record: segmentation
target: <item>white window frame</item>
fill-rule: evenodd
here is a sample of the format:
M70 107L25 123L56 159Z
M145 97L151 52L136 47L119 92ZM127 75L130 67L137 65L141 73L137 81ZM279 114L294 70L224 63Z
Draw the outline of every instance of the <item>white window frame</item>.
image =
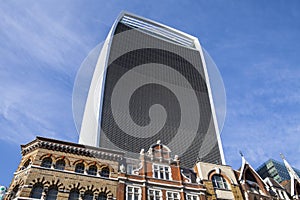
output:
M135 195L134 190L134 189L138 189L138 200L141 200L142 195L141 194L141 187L132 185L127 185L126 188L126 200L137 200L135 199L134 198L134 193ZM129 199L129 195L128 195L129 193L129 189L131 189L132 193L133 194L131 199Z
M166 200L180 200L181 199L180 194L179 192L169 191L167 191L166 194ZM177 194L178 198L176 198L175 199L174 194ZM167 194L171 194L171 196L169 199L169 195Z
M172 180L172 174L170 166L166 165L156 164L154 163L152 166L153 179L154 178L166 180ZM163 172L162 178L161 175L161 170L159 169L163 168L162 172ZM156 178L155 173L157 170L157 176ZM166 174L168 173L168 176L170 177L167 178ZM166 170L167 168L167 171Z
M196 198L196 200L199 200L199 195L193 194L186 194L186 200L194 200L195 196Z
M158 189L148 189L148 196L147 194L148 198L146 199L151 200L162 200L162 191ZM152 191L154 195L154 198L152 199L150 199L150 192ZM159 192L159 197L157 197L155 196L155 192Z
M230 189L230 187L227 181L224 177L224 176L218 174L214 174L212 177L212 182L215 189L231 190ZM220 179L219 181L215 179L217 178L214 177L219 177Z

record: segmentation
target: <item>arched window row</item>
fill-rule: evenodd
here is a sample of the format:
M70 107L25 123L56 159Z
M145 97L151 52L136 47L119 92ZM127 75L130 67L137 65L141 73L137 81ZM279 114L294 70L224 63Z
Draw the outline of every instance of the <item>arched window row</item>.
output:
M90 165L86 170L87 174L96 176L98 173L101 177L105 177L108 178L110 174L110 170L109 167L106 166L101 168L102 169L97 169L99 168L95 165ZM80 165L79 168L82 169L83 165ZM76 169L78 169L77 164L75 168ZM81 174L83 170L84 173L84 168L82 171L81 169ZM78 173L78 170L77 171Z
M54 185L49 187L45 192L45 188L42 183L35 183L37 184L33 185L30 195L30 198L41 199L44 194L46 200L54 200L58 199L58 195L59 191L58 192L58 187ZM79 193L81 192L77 189L75 188L71 190L70 189L68 200L79 200L80 196L81 196L83 200L92 200L96 198L98 200L106 200L108 199L108 195L106 193L102 192L101 192L97 194L90 190L85 191L84 193Z
M93 164L89 166L85 166L83 162L78 162L80 163L75 164L74 168L75 166L74 172L82 174L86 174L96 176L104 177L108 178L110 174L111 169L107 166L99 167L97 165ZM41 163L41 167L48 168L53 168L59 170L64 170L66 165L66 163L64 159L60 159L58 160L54 163L51 157L44 157Z
M47 188L49 189L45 190L45 188L42 183L36 183L33 187L30 194L30 198L41 199L44 194L46 200L56 200L58 195L58 187L54 185Z

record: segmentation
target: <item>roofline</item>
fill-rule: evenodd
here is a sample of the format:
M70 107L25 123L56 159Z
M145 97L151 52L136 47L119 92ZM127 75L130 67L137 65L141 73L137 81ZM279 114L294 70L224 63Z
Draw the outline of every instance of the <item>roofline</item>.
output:
M196 37L179 30L175 29L171 27L147 18L137 15L127 11L123 10L124 11L121 11L116 21L120 21L124 16L128 16L136 18L146 22L150 23L154 25L156 25L162 28L164 28L172 32L174 32L180 35L188 38L195 41L196 40L198 40L198 38Z
M97 147L86 145L75 143L70 142L61 140L53 139L54 138L49 138L38 136L35 137L37 138L28 143L24 145L21 145L21 147L22 149L27 147L35 143L36 142L41 141L54 143L66 145L71 146L82 148L91 149L89 150L106 151L111 152L115 154L125 155L123 154L126 154L122 151L119 151L105 148L99 147Z

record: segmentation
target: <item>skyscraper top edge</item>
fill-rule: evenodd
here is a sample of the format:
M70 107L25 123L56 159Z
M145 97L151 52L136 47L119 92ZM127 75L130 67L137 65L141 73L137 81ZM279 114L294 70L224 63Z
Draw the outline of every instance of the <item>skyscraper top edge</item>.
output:
M197 38L188 34L178 30L162 24L146 18L130 13L126 11L122 11L116 21L116 23L119 22L123 23L127 25L141 30L142 31L155 36L160 37L166 40L166 39L172 42L191 48L197 49L196 47L199 42Z

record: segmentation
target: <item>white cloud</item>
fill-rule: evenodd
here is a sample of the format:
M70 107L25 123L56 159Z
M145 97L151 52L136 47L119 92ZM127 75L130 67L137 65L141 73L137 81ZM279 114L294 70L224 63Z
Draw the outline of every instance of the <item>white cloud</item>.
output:
M245 79L241 84L231 87L232 91L229 91L229 96L227 112L227 118L222 136L227 160L228 164L233 164L236 169L241 162L237 151L242 150L247 160L255 167L261 164L268 159L273 158L280 161L279 153L283 153L288 156L289 160L295 167L300 168L298 157L300 150L299 145L300 141L299 134L300 129L299 124L300 118L299 114L300 90L300 82L299 84L300 73L299 69L291 63L286 63L278 59L268 58L261 60L256 60L246 68L241 69L239 80Z

